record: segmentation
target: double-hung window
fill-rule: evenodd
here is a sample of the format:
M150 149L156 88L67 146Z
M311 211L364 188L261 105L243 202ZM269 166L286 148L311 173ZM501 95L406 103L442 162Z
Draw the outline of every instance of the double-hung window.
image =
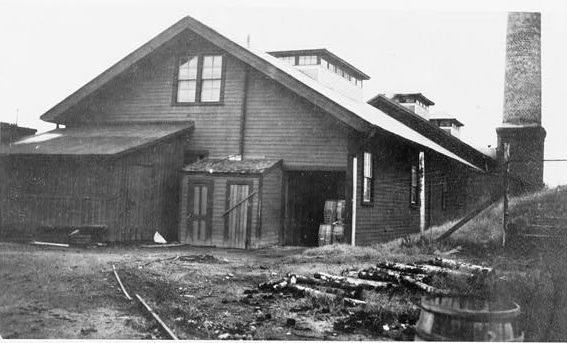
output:
M373 161L372 154L368 152L364 152L363 167L363 181L362 204L370 204L372 201L372 195L373 165Z
M410 204L413 205L418 205L419 201L419 183L418 166L416 165L412 165L411 168L411 175L410 196Z
M177 87L175 95L175 101L177 104L210 103L221 102L222 96L223 70L223 55L190 55L181 57L179 61L177 73Z

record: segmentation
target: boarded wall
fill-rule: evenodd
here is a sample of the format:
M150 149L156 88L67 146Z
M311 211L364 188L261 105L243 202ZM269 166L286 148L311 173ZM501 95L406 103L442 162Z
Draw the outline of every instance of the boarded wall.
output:
M3 237L16 236L33 236L37 229L43 226L66 227L72 226L103 225L108 227L110 241L150 240L156 230L166 237L176 237L178 199L179 169L181 165L186 137L162 142L143 150L119 157L100 157L84 156L66 157L42 155L34 156L11 156L5 162L6 177L2 202L2 233Z

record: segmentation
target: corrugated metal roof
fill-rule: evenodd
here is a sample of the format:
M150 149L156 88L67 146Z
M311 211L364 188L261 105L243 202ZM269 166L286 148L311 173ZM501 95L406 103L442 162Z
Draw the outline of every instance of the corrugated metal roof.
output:
M3 147L2 154L13 155L100 155L104 156L118 154L147 145L185 131L194 127L193 122L182 122L184 123L134 124L128 124L97 126L57 129L25 138Z
M231 160L227 159L203 159L183 167L182 170L186 172L199 173L208 173L213 174L218 173L241 174L261 174L273 167L283 160L265 159Z

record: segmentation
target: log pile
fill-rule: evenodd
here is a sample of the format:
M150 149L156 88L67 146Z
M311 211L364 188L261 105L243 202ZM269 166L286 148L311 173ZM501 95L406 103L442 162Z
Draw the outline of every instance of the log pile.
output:
M334 275L322 272L314 273L313 277L299 274L289 274L284 278L267 281L258 285L259 290L270 292L291 292L302 295L307 295L315 297L326 297L330 299L340 299L345 303L353 306L367 304L361 298L362 291L382 291L402 287L426 294L447 295L459 293L455 290L438 288L430 284L434 277L473 280L484 277L494 272L491 268L440 258L436 258L425 262L408 264L386 261L377 263L376 266L357 271L349 270L345 271L342 276Z

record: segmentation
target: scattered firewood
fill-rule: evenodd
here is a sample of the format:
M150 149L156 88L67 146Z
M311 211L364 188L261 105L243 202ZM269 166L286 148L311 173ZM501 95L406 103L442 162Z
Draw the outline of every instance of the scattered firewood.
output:
M135 294L138 299L140 302L152 316L161 326L168 335L174 340L178 340L178 339L171 329L164 323L161 319L149 306L138 294Z
M275 291L280 290L288 286L289 280L289 278L281 278L283 279L271 280L262 283L258 285L258 288L265 290Z
M291 285L290 288L304 294L317 297L326 297L330 299L336 299L337 295L324 292L314 289L307 287L302 286L295 284L296 285ZM344 297L343 300L346 303L352 305L366 305L366 302L361 300L353 299Z
M430 286L422 281L428 276L421 274L416 274L411 276L397 271L380 268L372 268L370 269L359 272L359 277L363 279L375 280L394 279L403 284L413 286L427 293L434 294L449 294L449 291L440 289Z
M474 273L483 273L487 274L493 272L493 269L489 267L485 267L477 265L446 259L436 257L435 259L427 261L426 263L437 266L459 270L465 270Z
M381 262L377 264L377 267L386 269L397 270L405 273L412 274L425 274L431 276L440 274L443 275L450 275L458 277L468 277L473 276L469 273L464 271L456 270L439 266L426 265L406 264L391 262Z
M45 242L37 241L33 241L29 243L33 245L45 246L62 247L68 248L69 246L69 244L57 243Z
M373 267L366 270L360 271L358 276L362 279L378 281L395 282L400 280L404 276L408 274L399 271L377 267ZM428 276L424 274L412 274L412 278L420 282L427 278Z
M128 293L127 292L117 272L114 264L112 265L114 274L123 292L127 299L131 301L132 299Z
M294 274L296 278L297 283L311 285L321 285L325 283L323 281L316 278L311 277L303 275L298 274Z
M347 268L341 272L341 276L353 277L357 277L359 272L359 269L355 268Z
M357 279L356 278L348 277L335 276L330 274L324 273L315 273L315 278L325 281L329 284L338 287L348 289L353 289L360 288L370 290L377 290L390 288L393 284L389 282L370 281Z

